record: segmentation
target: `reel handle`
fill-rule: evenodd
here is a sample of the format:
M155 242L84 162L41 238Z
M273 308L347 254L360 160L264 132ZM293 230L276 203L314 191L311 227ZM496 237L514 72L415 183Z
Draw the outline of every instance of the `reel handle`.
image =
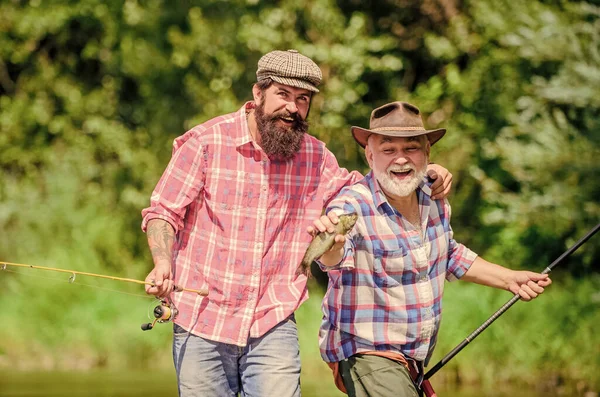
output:
M141 325L142 332L143 331L151 330L153 328L154 324L157 321L152 322L154 323L146 323Z

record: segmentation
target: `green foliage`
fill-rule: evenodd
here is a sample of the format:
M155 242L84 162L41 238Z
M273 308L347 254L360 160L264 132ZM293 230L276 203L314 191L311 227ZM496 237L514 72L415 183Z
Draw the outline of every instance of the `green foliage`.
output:
M446 127L449 132L433 149L433 159L454 173L453 224L457 238L491 260L513 267L541 270L590 229L599 220L600 99L599 8L591 3L567 0L512 2L501 0L454 1L384 0L376 2L316 0L304 4L296 1L146 0L27 1L9 0L0 3L0 260L143 278L152 265L140 224L140 214L169 157L173 138L211 117L238 109L249 96L259 56L273 49L295 48L316 60L325 75L321 93L314 97L310 117L311 133L325 141L344 167L365 171L366 165L348 130L350 125L367 126L372 108L393 100L407 100L421 107L427 127ZM121 295L84 294L68 286L32 282L29 278L0 272L4 288L0 293L1 302L10 302L5 338L0 339L0 365L28 355L45 368L66 368L73 356L79 368L129 365L145 369L168 353L168 330L139 334L134 314L141 308ZM532 331L518 335L526 350L516 352L517 369L510 374L500 365L493 367L505 379L520 374L560 373L591 384L600 365L584 343L600 345L590 326L597 322L598 302L587 298L595 289L600 249L596 236L558 270L560 278L570 275L568 288L554 288L551 299L535 302L540 323L557 335L547 344L540 344ZM515 336L495 323L488 335L495 342L476 345L452 368L464 378L477 373L485 383L484 363L501 361ZM500 295L475 289L458 320L489 313ZM329 370L321 363L312 340L302 337L304 370L330 384ZM444 332L450 327L464 338L462 324L447 321L460 305L451 294L446 304ZM571 328L567 331L552 327L547 319L558 317ZM437 354L445 351L454 335L443 334ZM65 329L73 335L66 348L62 336ZM298 314L320 318L316 308Z
M556 7L538 2L476 1L465 6L466 15L453 20L443 36L429 35L426 42L434 55L448 62L445 72L419 89L436 99L435 108L441 108L429 117L441 112L454 134L440 143L442 151L439 162L459 171L459 191L454 201L455 225L469 224L471 229L466 235L457 227L457 232L491 259L517 266L540 269L557 257L577 239L584 235L600 218L598 175L600 171L596 158L600 155L598 126L600 108L594 92L600 90L600 66L598 26L598 9L582 2L574 4L562 2ZM590 244L582 249L583 255L571 261L571 272L580 275L594 271L592 264L600 258L600 244ZM473 141L465 146L465 138Z

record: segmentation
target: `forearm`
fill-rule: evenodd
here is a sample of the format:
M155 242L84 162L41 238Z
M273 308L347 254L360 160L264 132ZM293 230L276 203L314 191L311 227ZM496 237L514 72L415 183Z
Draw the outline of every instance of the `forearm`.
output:
M505 290L509 290L509 279L511 270L496 264L487 261L480 257L477 257L467 272L463 275L462 280L479 284Z
M161 219L153 219L149 221L147 228L147 239L155 267L162 266L170 267L172 262L173 252L173 247L175 240L175 231L169 223Z

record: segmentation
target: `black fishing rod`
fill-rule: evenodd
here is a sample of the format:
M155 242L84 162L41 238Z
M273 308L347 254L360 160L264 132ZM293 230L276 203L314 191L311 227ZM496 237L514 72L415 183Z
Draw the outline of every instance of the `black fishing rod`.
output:
M512 298L490 317L479 327L468 336L457 346L424 375L424 379L427 380L437 372L473 340L480 334L499 317L511 307L515 303L520 299L520 294L516 294ZM597 232L600 228L600 222L595 227L558 258L541 273L543 274L547 274L551 272L551 270L574 252Z

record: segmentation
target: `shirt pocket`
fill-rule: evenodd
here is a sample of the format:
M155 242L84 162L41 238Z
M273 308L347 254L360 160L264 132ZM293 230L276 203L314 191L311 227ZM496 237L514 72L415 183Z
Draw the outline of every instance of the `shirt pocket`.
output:
M207 201L212 204L213 210L227 212L244 208L249 208L253 202L258 200L259 192L258 188L255 183L250 183L251 179L246 172L219 169L211 174L207 184L208 188L205 188Z
M389 250L374 250L374 271L377 273L383 273L391 276L400 274L406 270L405 260L406 252L400 248L399 249Z

